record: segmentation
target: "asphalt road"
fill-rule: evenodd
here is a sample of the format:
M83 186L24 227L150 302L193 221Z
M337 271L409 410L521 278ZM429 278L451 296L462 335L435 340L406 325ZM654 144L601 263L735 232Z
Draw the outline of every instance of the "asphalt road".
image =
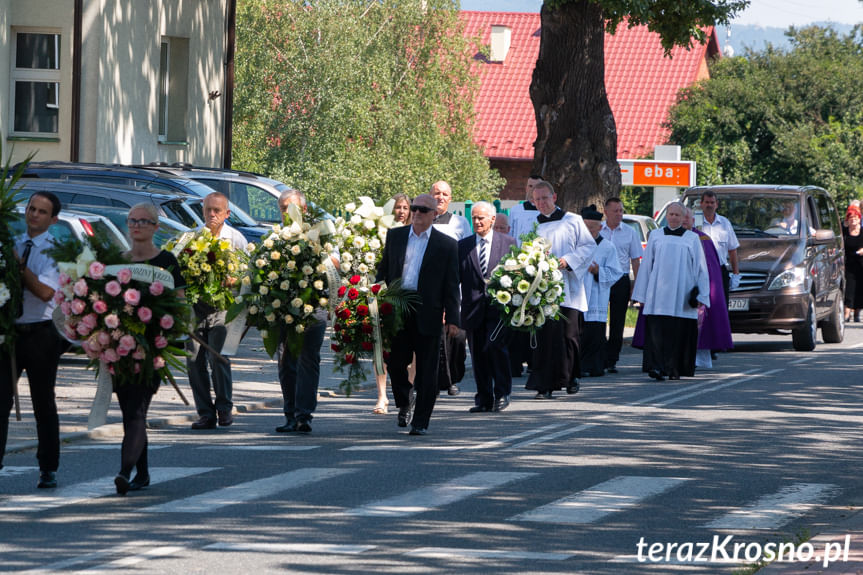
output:
M147 573L586 573L735 573L774 544L798 544L849 519L861 506L863 391L860 379L863 324L850 324L843 344L818 346L814 353L793 352L788 336L736 336L736 351L721 355L714 369L677 382L653 382L640 372L640 354L625 354L619 374L583 380L578 395L556 394L552 401L535 400L516 378L513 406L499 414L468 414L473 401L469 382L460 396L439 398L427 437L409 437L391 416L371 415L372 396L321 398L311 434L276 434L273 428L284 420L277 406L243 414L231 428L193 433L186 425L150 430L152 486L122 498L114 494L113 480L119 461L118 436L64 444L60 489L50 493L35 491L33 451L8 454L0 478L0 571ZM813 548L818 560L825 549Z

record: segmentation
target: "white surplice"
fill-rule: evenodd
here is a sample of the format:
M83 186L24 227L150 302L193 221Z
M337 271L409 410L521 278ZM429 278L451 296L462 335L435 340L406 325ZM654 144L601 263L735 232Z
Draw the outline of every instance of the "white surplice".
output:
M551 245L551 253L558 258L565 258L568 268L561 270L563 275L565 300L562 305L583 312L587 310L587 298L585 293L584 282L588 267L592 260L593 254L597 246L595 241L580 216L570 213L565 213L561 219L539 224L537 230L538 235L548 240Z
M588 309L583 317L585 322L606 322L611 287L623 276L616 247L610 240L603 238L594 251L592 261L598 265L598 276L588 273L584 282L585 290L588 302Z

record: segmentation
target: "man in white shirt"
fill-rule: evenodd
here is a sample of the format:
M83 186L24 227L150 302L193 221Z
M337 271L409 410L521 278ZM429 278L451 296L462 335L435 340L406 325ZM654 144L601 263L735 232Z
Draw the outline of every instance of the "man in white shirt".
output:
M230 363L226 357L224 362L210 358L209 352L193 340L189 340L188 347L191 355L187 359L188 378L199 417L192 425L192 429L213 429L218 424L224 427L233 424L232 379ZM240 232L225 224L225 220L230 216L228 197L219 192L213 192L205 197L203 205L206 226L214 237L230 240L233 250L245 250L247 242ZM198 303L194 305L197 324L196 333L217 353L221 353L227 334L225 323L226 311L216 309L205 304ZM215 402L211 394L210 376L207 369L208 362L212 373L212 390L215 395Z
M509 212L511 229L511 233L519 245L521 244L520 235L531 232L536 221L537 213L536 207L532 201L532 197L533 191L537 184L542 181L541 177L536 174L531 174L528 178L525 185L525 198L524 202L511 207Z
M56 196L49 192L35 192L29 199L25 213L27 231L15 239L15 251L18 256L23 290L23 304L15 325L15 361L16 372L13 376L11 359L5 352L0 359L0 469L7 441L9 416L13 403L14 383L23 371L27 372L38 437L37 458L41 474L37 488L53 488L57 486L56 472L58 468L60 451L59 421L55 396L56 375L60 356L65 346L52 322L52 316L55 306L53 299L55 292L59 287L59 272L53 259L42 252L54 246L49 227L55 223L62 204Z
M439 386L441 390L447 390L448 395L456 395L460 392L457 384L461 381L465 373L466 351L466 334L465 330L459 330L455 336L444 335L441 351L441 368L439 372ZM449 212L448 208L452 198L452 191L448 183L444 181L437 181L431 186L430 193L436 202L436 213L434 219L433 227L456 240L459 241L471 235L472 231L469 223L465 217Z
M619 267L624 273L611 289L609 297L609 331L606 355L605 367L609 373L617 373L616 365L622 346L626 313L632 291L632 284L627 272L631 266L634 280L637 276L643 251L640 240L635 231L629 226L621 223L624 212L622 201L614 196L605 201L605 221L599 234L612 243L617 250Z
M730 291L739 286L740 278L737 254L739 243L730 221L717 213L718 201L714 191L707 190L702 193L700 205L703 213L703 222L699 229L711 237L719 257L723 278L723 285L725 292L726 308L728 303ZM730 263L731 275L728 269Z

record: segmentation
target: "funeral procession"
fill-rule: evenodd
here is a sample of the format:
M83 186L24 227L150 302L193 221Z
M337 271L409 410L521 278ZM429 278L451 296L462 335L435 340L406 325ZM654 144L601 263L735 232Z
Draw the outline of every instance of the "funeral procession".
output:
M863 0L646 0L114 0L0 0L0 381L0 573L265 574L445 573L783 575L863 573L863 137Z

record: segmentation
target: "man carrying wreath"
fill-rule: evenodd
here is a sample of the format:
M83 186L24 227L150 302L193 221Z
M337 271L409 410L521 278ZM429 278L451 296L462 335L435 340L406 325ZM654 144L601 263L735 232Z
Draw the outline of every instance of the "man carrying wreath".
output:
M437 203L430 194L421 194L411 203L412 224L389 230L381 261L378 266L376 281L385 281L389 286L401 279L404 289L417 291L421 301L416 309L406 315L403 328L394 339L387 366L391 378L394 398L399 409L397 423L402 428L412 422L410 435L426 435L437 394L437 376L441 329L445 317L447 335L455 336L459 328L459 299L458 250L457 241L432 227ZM415 409L412 414L412 393L407 368L416 354Z
M533 358L534 369L526 386L537 391L536 399L551 399L553 391L565 388L569 394L578 391L578 378L581 372L579 357L579 342L582 313L587 310L587 299L583 283L597 245L581 217L564 211L555 204L557 197L552 184L541 180L533 189L533 201L539 213L537 217L537 234L549 241L551 254L559 258L559 268L564 278L564 302L560 310L566 319L548 320L539 332Z
M190 356L187 360L188 377L199 419L192 424L192 429L198 430L215 428L217 423L223 427L233 424L232 377L229 360L219 361L211 357L209 352L193 340L189 340ZM234 250L244 250L247 244L242 234L224 223L230 214L228 197L219 192L213 192L206 196L203 202L203 208L205 219L205 227L209 229L213 237L228 240ZM217 309L207 304L196 303L194 307L197 324L196 334L217 353L221 352L227 336L227 329L225 323L226 311ZM208 360L212 374L212 389L215 394L214 402L211 393L210 377L207 370ZM228 284L223 289L231 289Z

